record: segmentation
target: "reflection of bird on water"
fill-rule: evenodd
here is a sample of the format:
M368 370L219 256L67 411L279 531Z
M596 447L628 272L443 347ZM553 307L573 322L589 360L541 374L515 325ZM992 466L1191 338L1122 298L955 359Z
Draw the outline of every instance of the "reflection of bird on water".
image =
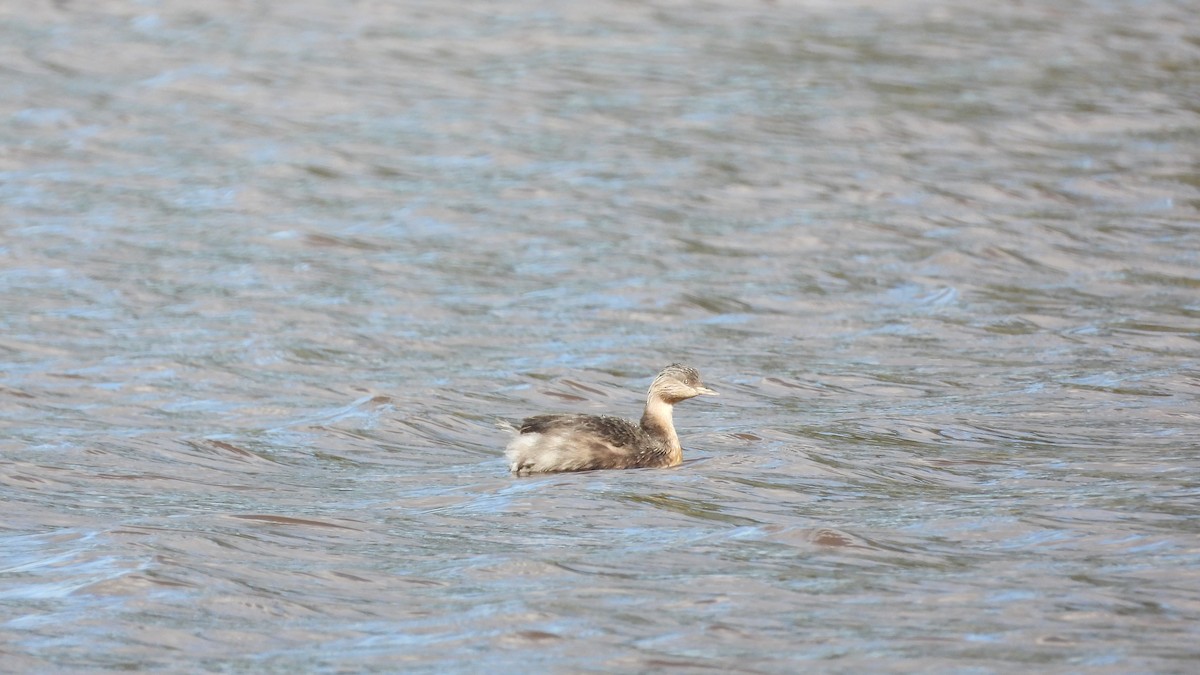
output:
M673 405L699 395L716 395L715 391L705 387L696 369L680 364L672 364L660 372L651 385L640 425L618 417L577 414L558 414L534 416L523 420L506 449L511 471L520 474L532 473L675 466L682 462L682 448L672 422Z

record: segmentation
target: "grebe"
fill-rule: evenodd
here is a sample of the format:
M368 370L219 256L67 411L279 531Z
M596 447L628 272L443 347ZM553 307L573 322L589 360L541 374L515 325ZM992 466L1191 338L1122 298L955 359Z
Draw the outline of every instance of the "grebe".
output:
M650 386L640 424L616 417L579 414L538 415L524 419L506 449L510 470L517 474L675 466L682 462L682 449L672 421L673 405L699 395L718 395L703 385L697 369L681 364L672 364L660 372Z

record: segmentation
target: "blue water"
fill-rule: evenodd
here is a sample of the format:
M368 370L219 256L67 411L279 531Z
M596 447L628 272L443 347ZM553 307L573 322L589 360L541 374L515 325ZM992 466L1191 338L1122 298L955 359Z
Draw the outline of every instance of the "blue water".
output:
M312 1L283 5L105 2L0 8L6 66L0 80L0 349L0 641L5 671L756 672L1187 672L1195 659L1200 613L1200 376L1200 185L1196 173L1200 45L1189 5L1166 1L977 6L961 3L457 4L406 2L359 5ZM562 410L637 416L652 375L676 360L695 365L721 397L683 403L675 412L686 461L675 469L510 477L496 420Z

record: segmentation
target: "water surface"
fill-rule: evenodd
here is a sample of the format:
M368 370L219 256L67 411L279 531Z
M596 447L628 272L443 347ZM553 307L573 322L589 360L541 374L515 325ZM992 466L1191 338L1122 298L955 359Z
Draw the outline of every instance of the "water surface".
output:
M167 0L0 6L0 463L0 653L8 671L349 671L678 672L1186 672L1200 652L1200 105L1200 28L1190 4L1166 0L1029 3L904 2L506 3L192 3ZM568 409L635 416L653 373L674 360L695 364L722 397L684 403L675 413L688 460L678 469L509 477L495 420Z

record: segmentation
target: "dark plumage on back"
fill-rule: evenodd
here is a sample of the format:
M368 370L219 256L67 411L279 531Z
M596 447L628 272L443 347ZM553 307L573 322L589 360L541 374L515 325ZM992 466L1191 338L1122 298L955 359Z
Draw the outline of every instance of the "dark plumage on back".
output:
M644 412L639 424L615 417L578 414L539 415L525 419L518 428L518 434L508 445L506 451L513 473L572 471L596 469L675 466L682 461L682 450L672 422L672 405L698 395L717 395L702 384L699 374L694 368L674 363L660 372L650 387Z
M605 439L616 447L632 446L638 442L640 434L638 426L622 418L611 416L594 416L582 414L559 414L555 415L542 415L525 418L519 429L520 434L535 433L545 433L557 430L568 430L596 435Z

